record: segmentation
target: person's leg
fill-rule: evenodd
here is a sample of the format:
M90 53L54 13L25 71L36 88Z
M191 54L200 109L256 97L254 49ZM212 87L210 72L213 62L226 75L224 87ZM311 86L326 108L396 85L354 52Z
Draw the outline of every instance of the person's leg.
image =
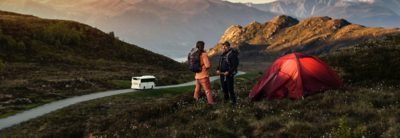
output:
M236 101L236 96L234 90L234 76L229 75L229 76L226 77L227 81L226 79L228 91L229 92L229 96L233 104L234 103L235 105Z
M220 79L221 87L223 92L224 98L224 102L228 102L229 98L229 95L226 81L226 77L222 75L221 74Z
M214 102L211 90L211 86L209 78L207 77L208 78L201 79L200 83L201 83L202 86L205 91L208 103L209 104L214 104Z
M198 100L199 99L199 95L200 89L201 88L199 80L196 80L195 88L194 92L194 96L193 96L195 100Z

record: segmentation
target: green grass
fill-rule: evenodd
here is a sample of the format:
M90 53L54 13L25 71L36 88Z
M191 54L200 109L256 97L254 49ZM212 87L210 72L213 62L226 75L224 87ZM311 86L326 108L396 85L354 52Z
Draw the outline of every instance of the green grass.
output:
M127 89L131 87L131 82L128 80L111 80L110 83L116 87L114 88L123 89Z
M16 110L12 110L10 111L6 111L6 113L0 115L0 119L2 119L16 114L22 112L21 110L17 111Z
M400 95L398 89L376 85L365 87L353 86L337 90L333 90L307 97L303 100L295 101L285 99L268 101L252 102L247 98L248 93L260 74L252 73L237 78L235 88L238 95L238 102L237 106L222 103L222 94L218 87L213 87L213 92L217 105L208 107L204 95L199 102L194 102L192 97L193 91L193 86L158 90L151 90L114 96L91 101L75 105L27 122L12 128L6 129L1 132L6 137L16 137L20 136L31 137L53 137L57 136L70 137L85 137L91 135L102 137L222 137L228 136L235 137L245 136L250 137L357 137L363 136L368 137L400 137L400 126L397 122L400 118ZM212 85L219 85L217 81Z

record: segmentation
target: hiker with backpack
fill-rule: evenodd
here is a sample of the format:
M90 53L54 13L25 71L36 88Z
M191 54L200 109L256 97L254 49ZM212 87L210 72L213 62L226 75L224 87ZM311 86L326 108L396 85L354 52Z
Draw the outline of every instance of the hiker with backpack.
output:
M198 41L196 44L196 48L192 49L188 56L189 68L191 71L195 73L196 85L195 84L194 96L193 96L196 101L199 99L199 93L201 88L200 87L202 86L206 94L207 100L209 105L213 105L215 103L214 102L211 90L211 86L209 77L208 70L211 66L210 62L209 61L208 56L204 49L204 47L205 43L202 41Z
M232 103L232 104L236 104L236 96L234 90L234 76L236 75L239 62L238 55L239 54L237 50L230 47L230 43L228 42L224 42L223 45L224 51L220 57L219 62L216 73L220 75L220 78L222 90L224 94L224 103L227 103L230 99Z

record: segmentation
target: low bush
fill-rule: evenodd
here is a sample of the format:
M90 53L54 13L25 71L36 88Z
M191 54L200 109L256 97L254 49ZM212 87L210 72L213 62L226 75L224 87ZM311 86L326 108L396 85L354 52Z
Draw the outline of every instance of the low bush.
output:
M400 80L400 36L396 36L394 37L390 37L383 40L377 41L373 41L367 42L353 46L339 49L333 52L321 56L328 64L337 69L343 78L347 83L357 83L368 84L372 82L377 82L385 84L397 84Z

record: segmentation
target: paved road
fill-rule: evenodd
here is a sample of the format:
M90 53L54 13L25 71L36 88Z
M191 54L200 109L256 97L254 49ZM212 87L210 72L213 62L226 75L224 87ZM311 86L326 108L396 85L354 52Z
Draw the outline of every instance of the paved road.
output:
M3 119L0 119L0 130L29 120L49 113L66 107L75 104L91 100L105 97L115 95L134 92L138 92L138 90L128 89L125 89L121 90L113 90L96 93L85 95L73 97L53 102L34 108L17 114ZM165 86L155 87L155 89L159 89L170 88L187 86L194 85L196 81L181 84ZM220 78L217 76L212 76L214 77L210 77L210 81L214 81ZM239 72L238 75L246 74L244 72Z

